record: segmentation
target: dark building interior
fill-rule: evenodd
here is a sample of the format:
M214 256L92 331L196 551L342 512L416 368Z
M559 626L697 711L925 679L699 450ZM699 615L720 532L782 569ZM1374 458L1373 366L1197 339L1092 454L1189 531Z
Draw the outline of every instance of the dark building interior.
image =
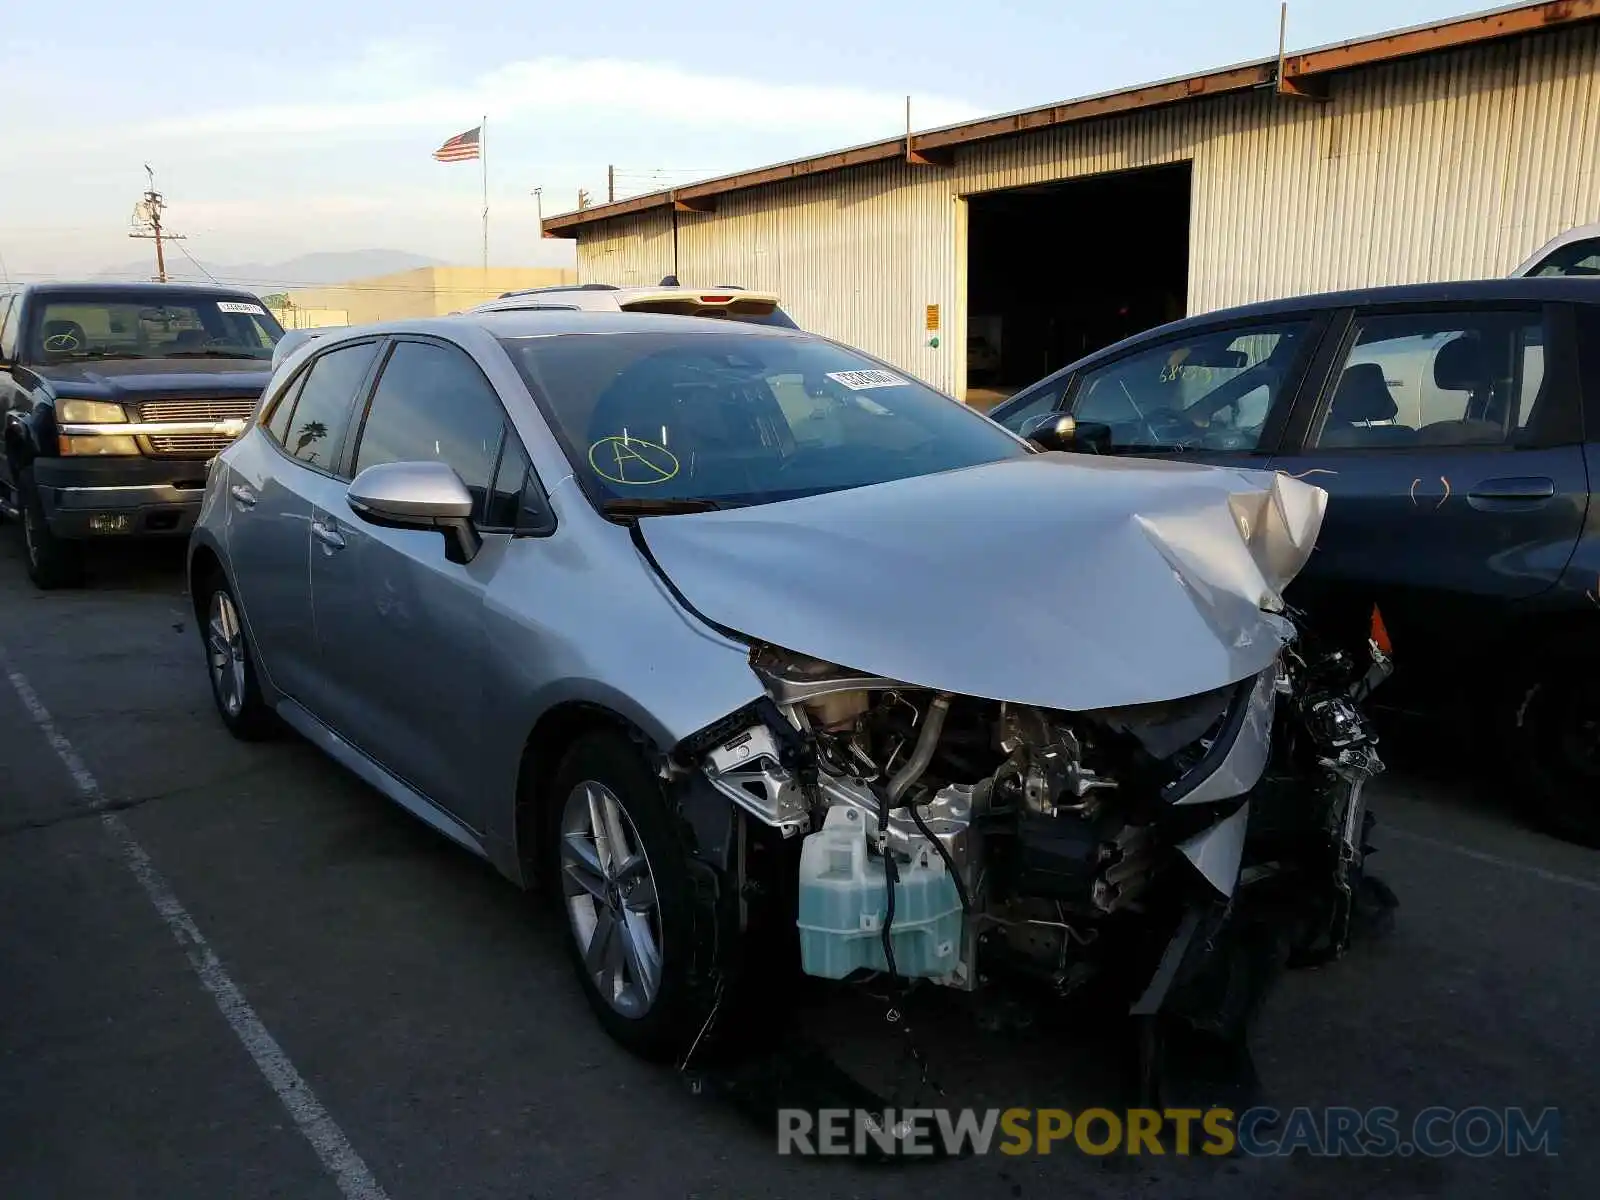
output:
M1081 356L1142 330L1185 315L1188 280L1191 166L1187 163L1095 176L1054 184L1011 189L969 197L968 237L968 385L1006 394L1020 389Z

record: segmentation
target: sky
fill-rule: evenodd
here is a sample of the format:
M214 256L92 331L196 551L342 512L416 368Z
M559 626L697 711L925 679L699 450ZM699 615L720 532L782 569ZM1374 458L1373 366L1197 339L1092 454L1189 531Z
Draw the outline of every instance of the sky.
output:
M575 208L579 187L603 201L608 163L617 167L619 196L902 134L907 94L918 130L1276 54L1279 16L1276 0L992 0L808 0L796 3L505 0L225 3L172 0L154 8L110 0L77 0L67 21L53 5L12 5L0 30L0 62L7 63L7 154L0 156L0 267L11 280L71 276L141 261L151 249L127 236L149 163L166 198L168 227L187 236L179 248L209 263L275 262L307 252L385 247L470 265L480 261L480 164L434 162L432 150L487 115L491 258L497 266L571 262L572 242L537 237L535 187L546 215ZM1292 0L1287 24L1290 51L1479 10L1463 0Z

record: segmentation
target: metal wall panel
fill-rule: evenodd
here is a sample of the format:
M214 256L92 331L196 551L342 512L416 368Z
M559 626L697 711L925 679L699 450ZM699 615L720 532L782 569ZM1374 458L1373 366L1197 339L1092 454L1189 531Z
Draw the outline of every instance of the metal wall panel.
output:
M1328 102L1281 98L1270 91L1191 102L959 148L954 168L880 163L721 197L716 214L679 214L677 270L684 282L772 288L802 326L856 345L960 396L965 340L965 197L974 193L1188 160L1193 163L1188 304L1191 313L1297 293L1393 283L1503 275L1557 231L1600 218L1600 29L1587 25L1335 75ZM580 231L578 262L584 281L652 284L673 269L671 215L654 212ZM932 347L924 318L927 304L940 305L939 347Z

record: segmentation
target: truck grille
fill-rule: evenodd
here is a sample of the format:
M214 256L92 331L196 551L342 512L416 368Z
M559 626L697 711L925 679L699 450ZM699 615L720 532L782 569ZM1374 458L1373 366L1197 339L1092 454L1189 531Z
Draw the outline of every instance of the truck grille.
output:
M249 419L257 402L253 398L231 399L184 398L146 401L140 407L140 420L146 422L206 420Z
M148 438L152 452L158 456L192 458L210 458L228 447L233 439L224 436L190 435L155 435Z
M252 398L211 398L197 397L150 400L139 405L139 420L143 422L218 421L233 419L249 419L257 402ZM178 435L156 435L143 439L147 444L147 453L159 457L186 458L210 458L228 447L234 439L212 434L182 434Z

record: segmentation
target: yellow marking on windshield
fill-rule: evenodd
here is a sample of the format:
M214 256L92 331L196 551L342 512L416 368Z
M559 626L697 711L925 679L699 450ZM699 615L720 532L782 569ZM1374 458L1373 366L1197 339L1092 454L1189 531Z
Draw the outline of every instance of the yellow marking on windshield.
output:
M599 477L612 483L627 486L650 486L668 482L679 473L680 465L675 455L664 445L625 435L601 438L592 444L588 453L589 464Z

